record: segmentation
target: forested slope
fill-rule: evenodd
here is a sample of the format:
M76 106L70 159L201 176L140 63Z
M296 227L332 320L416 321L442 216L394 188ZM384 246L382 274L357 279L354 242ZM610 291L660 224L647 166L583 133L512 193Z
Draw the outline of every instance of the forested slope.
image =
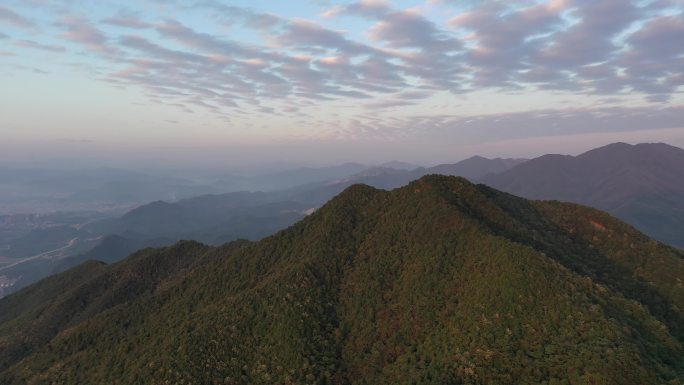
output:
M352 186L315 213L287 229L256 243L236 242L215 249L187 241L165 249L147 249L111 266L90 263L76 268L96 270L85 279L73 269L0 300L0 383L17 384L436 384L533 383L566 384L678 384L684 380L684 259L681 252L656 242L603 212L573 204L528 201L453 177L427 176L402 188L388 192L361 185Z

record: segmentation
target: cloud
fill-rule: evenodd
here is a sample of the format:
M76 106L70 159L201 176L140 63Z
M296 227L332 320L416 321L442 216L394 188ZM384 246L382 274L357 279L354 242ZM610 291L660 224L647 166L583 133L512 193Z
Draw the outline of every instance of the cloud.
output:
M627 40L630 49L621 56L619 64L625 69L622 81L631 86L634 90L648 94L653 102L665 102L676 92L677 88L684 85L684 68L681 64L684 59L684 47L680 42L684 41L684 16L680 14L676 16L664 16L652 18L639 30L629 36Z
M101 31L86 18L79 16L69 16L62 19L59 24L66 30L60 36L69 41L77 43L94 52L104 54L110 54L116 51L109 43L108 39L102 31Z
M637 49L642 55L654 58L671 59L679 57L684 53L684 47L681 43L684 39L684 14L680 14L673 16L663 16L650 19L641 29L629 36L628 42L631 46Z
M91 144L96 143L94 140L81 138L82 139L76 138L61 138L56 141L68 143L83 144Z
M16 45L20 47L30 48L40 50L54 52L65 52L65 47L58 45L44 44L40 43L30 40L21 40L17 42L16 41Z
M272 38L272 42L281 47L293 48L315 54L324 54L329 50L333 50L350 55L373 54L377 53L375 50L365 45L348 40L342 33L325 28L313 21L297 19L287 23L282 32Z
M489 87L511 89L538 89L604 95L637 91L650 100L666 100L678 90L681 70L675 63L682 53L681 46L676 43L682 39L681 23L682 12L667 16L652 16L675 4L642 6L636 2L621 0L592 1L586 0L549 0L544 2L515 7L502 2L485 2L465 13L456 16L449 21L450 26L466 34L464 38L467 47L466 66L471 69L473 77L472 87ZM648 76L649 71L655 72L658 76Z
M362 1L352 3L344 6L336 6L324 12L322 16L329 18L344 15L350 15L368 17L379 17L388 13L392 10L391 4L387 1L383 0L360 0Z
M200 55L177 50L172 50L153 43L143 37L131 35L125 35L118 40L121 46L133 49L144 54L144 55L157 60L165 60L177 64L172 68L178 68L181 62L196 63L202 61L209 61L207 57Z
M120 15L118 16L113 16L102 20L102 23L131 29L146 29L152 27L149 23L144 22L135 16L127 15Z
M0 22L6 23L15 27L24 28L31 28L35 24L25 17L21 15L6 7L0 6Z
M601 132L608 133L620 133L643 130L680 129L684 128L684 105L673 107L606 107L555 109L541 109L508 113L498 113L462 116L445 114L439 115L396 117L390 121L380 120L373 122L371 131L366 123L358 122L339 131L339 137L385 137L388 133L401 132L405 139L422 140L430 140L434 142L469 144L480 144L494 141L511 140L585 134ZM378 107L388 107L401 106L400 101L396 104L379 102Z
M255 12L253 9L223 4L215 1L200 1L191 5L190 9L200 8L212 11L212 16L228 25L239 24L243 26L260 30L268 30L278 26L287 21L279 16L272 13Z
M613 59L620 47L613 41L617 36L628 28L634 22L644 16L634 2L622 0L605 0L601 1L581 0L575 0L566 2L566 9L571 9L571 17L576 21L566 29L556 32L547 46L540 51L537 60L543 63L549 63L564 69L601 62Z
M648 3L626 0L549 0L508 2L496 0L469 2L444 1L414 8L401 8L385 0L363 0L331 7L316 19L295 18L206 0L178 0L171 2L156 1L154 7L164 7L158 14L114 10L112 16L92 20L67 12L57 25L63 33L56 35L95 54L99 77L120 87L140 87L152 101L186 110L205 109L225 120L264 114L303 119L309 124L318 124L314 108L329 105L349 109L338 113L350 121L358 121L366 134L379 131L371 128L396 125L410 131L412 126L446 127L456 122L447 116L403 121L388 111L405 112L403 107L419 105L434 96L449 97L448 91L465 98L471 92L533 93L540 90L569 96L587 95L599 102L607 97L640 96L645 100L666 104L682 92L684 73L681 64L684 53L684 12L680 3L660 1ZM14 42L19 47L59 52L65 48L37 39ZM369 109L377 109L377 115L367 114Z
M235 55L257 57L269 56L263 54L260 50L250 48L240 43L224 39L217 38L217 37L207 33L201 33L190 28L175 20L167 20L161 23L154 24L154 29L163 37L171 39L183 45L188 48L210 52L217 55Z
M366 32L370 41L380 45L377 49L385 55L386 59L384 63L373 63L392 71L379 70L376 74L385 73L393 77L394 85L407 86L409 78L413 78L420 87L431 87L437 90L461 91L464 72L462 56L463 44L452 32L429 19L416 8L396 10L386 1L362 1L342 7L337 7L324 14L328 17L344 15L351 16L360 16L375 22Z
M305 99L326 100L341 98L370 98L369 92L393 92L406 85L398 71L400 67L389 62L390 58L381 51L349 40L340 32L327 29L311 21L295 20L284 23L280 34L271 40L280 49L276 51L224 39L218 36L199 32L175 20L166 20L146 26L158 33L164 46L139 35L125 35L115 41L127 55L112 58L115 62L124 63L127 67L112 73L110 81L141 85L153 94L182 99L181 105L191 104L216 112L226 108L254 106L260 112L277 112L272 108L261 105L268 100L292 96L300 100L290 100L284 107L297 112L296 104ZM315 60L313 54L335 52L338 56L327 56ZM183 49L165 48L171 42L179 44ZM351 64L351 57L361 57L357 64ZM294 52L310 52L308 55Z
M380 15L378 22L369 29L368 34L372 40L386 42L390 48L410 48L419 49L425 51L437 51L448 52L459 51L462 47L460 41L446 31L441 29L433 22L424 17L418 10L412 9L409 9Z
M391 100L376 101L369 103L365 104L364 107L370 110L381 110L398 107L410 106L414 104L412 101L407 100L393 99L389 99Z
M534 71L533 77L541 74L552 75L549 71L535 66L532 56L543 47L543 39L533 39L532 37L550 33L556 30L563 22L562 12L568 7L564 1L551 1L511 10L502 3L492 2L452 18L448 23L453 28L464 30L468 33L466 40L469 46L466 59L474 74L474 87L501 86L514 86L519 71L525 70ZM560 78L555 74L554 78Z

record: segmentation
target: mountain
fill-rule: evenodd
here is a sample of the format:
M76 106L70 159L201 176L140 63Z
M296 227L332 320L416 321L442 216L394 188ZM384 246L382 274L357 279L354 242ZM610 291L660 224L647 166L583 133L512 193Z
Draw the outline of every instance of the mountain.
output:
M547 155L528 161L499 174L487 176L481 181L495 188L532 199L553 199L584 204L606 210L660 241L684 248L684 169L684 150L663 143L630 145L625 143L616 143L589 151L577 156Z
M32 230L28 233L17 238L13 239L6 243L7 249L3 254L8 257L13 258L25 256L29 256L42 253L46 250L50 250L57 249L64 246L65 241L82 235L82 232L72 226L65 226L53 226L46 228L41 228Z
M486 383L607 384L675 384L684 381L684 253L652 240L602 211L574 204L526 200L456 177L429 176L390 192L359 184L351 187L300 222L258 242L238 241L219 247L208 247L196 242L183 242L161 249L146 249L110 266L90 261L0 300L0 384L66 384L196 383L237 384L300 383L323 384L482 384Z
M172 203L160 201L145 205L133 210L118 218L95 223L87 228L97 233L125 235L129 237L148 239L153 238L192 239L212 244L218 244L239 238L258 239L290 225L303 217L306 210L312 207L308 204L291 201L279 201L276 194L245 193L230 193L228 194L204 196Z
M202 194L216 193L222 191L213 186L198 184L188 179L109 168L86 168L70 169L19 167L8 167L0 165L0 214L51 213L57 211L99 211L103 213L119 213L137 205L159 199L175 200Z
M26 286L53 273L62 271L88 259L114 263L135 250L146 247L169 245L181 239L192 239L215 245L241 238L256 240L271 234L292 224L304 217L311 208L311 204L285 200L280 194L240 192L217 195L209 195L187 199L172 203L160 201L141 206L119 217L96 221L87 224L78 229L70 226L51 227L46 229L34 230L10 243L11 249L3 252L11 256L33 256L18 259L12 264L0 267L0 279L9 282L0 293L0 297ZM38 250L52 250L43 254Z
M367 166L357 163L345 163L343 164L325 167L303 167L294 169L268 173L251 177L243 177L236 180L235 176L216 182L216 186L223 188L229 188L239 190L262 191L269 191L282 190L302 185L325 182L333 179L344 178L364 170Z
M527 159L507 158L498 158L490 159L479 156L474 156L454 164L443 164L432 167L426 170L426 174L436 174L458 176L464 177L472 181L477 181L484 177L493 174L498 174L518 165L524 163Z
M34 231L10 244L11 255L17 257L37 254L42 251L71 246L56 258L31 259L6 269L0 268L0 277L12 282L0 295L13 292L50 274L61 271L87 259L112 262L122 258L138 248L167 245L181 239L192 239L209 244L215 245L241 238L255 240L271 234L292 224L353 184L361 183L384 189L397 188L430 173L464 176L474 180L486 175L502 170L524 161L517 159L489 159L481 157L473 157L457 163L407 170L385 167L367 168L347 178L314 182L282 190L262 192L243 191L220 194L204 195L175 202L156 201L136 208L119 217L91 222L77 229L67 226L51 229ZM307 178L313 180L348 174L365 167L355 162L326 168L290 170L277 174L279 178L301 181ZM113 235L119 237L117 242L106 242L97 247L99 241ZM386 165L401 166L399 162L391 162Z
M421 166L416 164L406 162L398 161L388 161L390 162L385 162L378 165L377 166L377 167L393 169L402 170L410 170L418 168L422 167Z
M338 184L345 183L348 185L355 183L362 183L381 188L394 188L402 186L414 180L426 175L435 174L464 177L472 181L477 181L486 176L493 174L500 173L509 169L526 161L526 159L510 159L498 158L490 159L478 156L474 156L453 164L442 164L427 168L421 167L408 170L404 169L383 167L382 166L369 168L361 172L336 182Z
M82 263L88 261L95 261L107 263L114 263L131 254L138 250L150 247L160 247L169 246L177 241L171 238L151 238L147 239L129 238L119 235L108 235L101 240L95 247L86 252L54 261L52 269L49 274L53 274L65 271Z

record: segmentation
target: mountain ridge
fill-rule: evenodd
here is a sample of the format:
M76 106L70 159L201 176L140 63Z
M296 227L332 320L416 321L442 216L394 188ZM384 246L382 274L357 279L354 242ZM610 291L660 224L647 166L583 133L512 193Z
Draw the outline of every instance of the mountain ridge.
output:
M684 224L684 150L663 143L630 145L625 143L616 143L591 150L577 156L545 155L516 166L499 174L485 177L482 182L498 189L531 199L552 199L580 203L608 211L664 242L684 247L684 233L680 230Z
M681 252L651 240L607 214L584 206L554 202L533 202L455 177L427 176L391 192L355 184L302 221L259 242L238 242L214 249L190 242L159 250L150 249L103 269L105 275L125 271L124 277L146 276L147 260L163 255L196 267L170 271L172 279L150 282L146 288L102 311L103 298L121 298L118 282L94 278L86 285L112 285L85 303L81 314L91 314L18 357L8 357L7 349L0 349L5 365L0 371L0 380L12 383L121 383L178 381L232 383L339 383L343 384L533 382L632 384L671 383L684 379L682 317L684 290L676 279L684 274L684 258ZM35 319L25 312L20 315L25 327L19 331L0 322L0 345L16 340L21 330L28 334ZM0 301L0 307L38 290L40 283Z

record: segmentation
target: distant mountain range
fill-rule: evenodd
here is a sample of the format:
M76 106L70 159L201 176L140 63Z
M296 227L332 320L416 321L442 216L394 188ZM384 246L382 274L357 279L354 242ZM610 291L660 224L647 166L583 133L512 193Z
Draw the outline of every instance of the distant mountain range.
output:
M605 210L629 223L658 240L684 248L684 150L665 144L643 144L631 145L623 143L617 143L592 150L577 156L557 155L546 155L521 164L500 173L483 177L482 182L501 190L530 199L549 199L579 203Z
M475 182L489 175L499 173L507 170L526 161L528 159L508 159L498 158L490 159L479 156L474 156L453 164L442 164L428 168L424 167L420 167L408 170L379 167L368 168L361 172L344 179L336 181L334 184L347 186L356 183L364 183L379 188L390 189L402 186L425 175L436 174L451 176L461 176Z
M474 156L454 164L443 164L428 168L425 172L426 175L431 174L435 174L457 176L461 176L473 181L478 181L487 176L501 173L527 161L527 159L505 158L498 158L490 159L479 156Z
M157 201L136 208L119 217L95 221L76 228L72 226L60 226L34 230L7 243L12 248L6 252L14 256L33 255L68 244L73 239L78 240L71 250L79 250L66 258L38 258L7 268L0 267L0 275L12 280L13 284L4 289L5 294L12 292L50 274L56 273L89 259L111 262L124 257L139 247L168 245L182 239L191 239L214 245L241 238L256 240L289 226L351 185L357 183L364 183L381 188L391 189L402 186L419 177L441 170L452 175L464 175L472 177L480 177L518 163L518 160L489 159L474 157L452 165L441 165L436 168L392 169L385 167L365 168L361 165L352 163L318 169L300 169L274 174L270 177L283 180L272 181L273 185L285 185L288 181L308 182L302 185L282 190L263 192L236 192L212 195L206 195L185 199L172 203ZM400 167L411 165L398 162L385 164Z
M196 183L185 178L174 177L109 168L73 169L30 168L26 167L0 167L0 214L52 213L56 211L96 211L119 214L141 204L159 199L176 200L203 194L224 192L215 186Z
M349 164L317 170L307 180L313 182L282 190L263 192L240 192L201 196L170 203L160 201L144 205L117 218L95 221L79 228L57 227L45 231L37 230L11 243L14 250L30 250L33 254L66 244L73 238L79 239L69 258L40 258L8 268L0 267L0 276L13 283L0 290L0 295L14 291L50 274L61 271L89 259L115 261L142 247L169 245L181 239L193 239L213 246L239 238L257 240L296 222L351 185L361 183L384 189L394 189L429 174L457 175L527 198L576 202L608 211L648 235L661 241L684 249L684 150L663 144L646 144L632 145L617 143L590 151L579 156L547 155L527 161L523 159L489 159L475 156L454 164L444 164L428 168L420 167L409 170L377 166L357 171L359 164ZM281 173L303 181L305 168ZM326 172L331 172L332 180L320 180Z
M268 173L249 177L232 175L213 183L216 187L233 191L247 190L252 191L270 191L281 190L307 184L324 182L333 179L346 177L362 171L369 167L359 163L344 163L346 164L324 167L302 167L294 169Z
M684 381L684 252L652 240L604 212L575 204L525 200L460 178L431 175L389 192L362 185L352 186L300 222L258 242L238 241L214 248L186 241L162 249L145 249L111 265L89 261L0 300L0 384L132 384L137 383L300 384L677 384Z
M0 290L0 294L7 294L46 276L64 270L90 258L111 263L142 247L169 245L181 239L192 239L212 244L220 244L240 238L260 239L290 225L303 217L312 206L297 202L277 200L275 196L264 193L230 193L216 196L204 196L172 203L158 201L137 208L117 218L96 221L79 228L61 226L35 230L11 242L12 249L4 251L37 256L22 262L0 267L0 275L13 280L13 285ZM70 254L53 254L48 252L41 255L41 250L61 250L66 243L72 249Z

